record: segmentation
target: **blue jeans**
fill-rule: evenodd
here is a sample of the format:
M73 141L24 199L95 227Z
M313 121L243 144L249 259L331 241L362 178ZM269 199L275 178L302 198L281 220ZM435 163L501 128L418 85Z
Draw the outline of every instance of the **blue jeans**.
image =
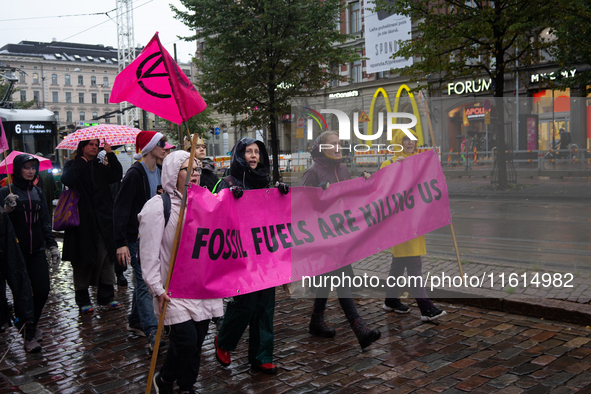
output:
M131 256L131 265L133 269L135 278L135 284L133 293L131 314L129 315L128 320L130 324L139 321L141 324L142 330L146 335L153 329L157 329L158 325L158 321L155 317L154 313L152 297L149 292L147 286L143 280L141 266L137 259L138 242L129 242L128 245L129 252Z

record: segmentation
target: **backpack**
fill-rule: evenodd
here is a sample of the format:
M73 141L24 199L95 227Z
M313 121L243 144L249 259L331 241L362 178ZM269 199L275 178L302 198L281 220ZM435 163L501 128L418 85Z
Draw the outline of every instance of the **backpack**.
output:
M165 192L161 195L162 199L164 208L165 228L168 223L170 217L171 209L171 200L170 195L166 192Z
M164 209L163 210L165 221L165 228L168 223L170 217L171 211L171 199L170 195L166 192L162 193L164 194L161 194ZM139 243L138 241L137 254L137 261L139 266L141 266L140 253Z
M219 185L222 180L225 182L228 187L232 187L235 186L234 178L230 175L227 176L221 180L218 180L212 191L212 193L216 193L219 191L218 188Z

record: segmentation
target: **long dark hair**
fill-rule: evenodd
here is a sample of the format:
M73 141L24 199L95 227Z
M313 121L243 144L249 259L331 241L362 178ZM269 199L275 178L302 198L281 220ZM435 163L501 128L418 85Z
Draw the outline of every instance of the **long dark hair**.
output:
M86 140L84 141L80 141L77 147L77 157L83 155L83 151L84 147L88 145L92 140ZM98 141L100 146L100 140L96 139Z

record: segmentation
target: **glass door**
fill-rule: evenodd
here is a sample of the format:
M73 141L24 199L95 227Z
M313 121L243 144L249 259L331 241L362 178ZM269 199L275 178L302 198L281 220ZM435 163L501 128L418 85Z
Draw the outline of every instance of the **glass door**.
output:
M559 132L562 127L567 131L570 132L569 128L570 120L567 116L566 118L557 118L553 121L552 119L540 119L539 123L538 136L538 144L540 150L558 149L559 144L560 140L560 136Z

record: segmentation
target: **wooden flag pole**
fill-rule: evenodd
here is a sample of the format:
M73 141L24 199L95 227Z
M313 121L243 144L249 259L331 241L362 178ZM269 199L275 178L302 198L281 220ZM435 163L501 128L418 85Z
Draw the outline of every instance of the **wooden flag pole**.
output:
M187 173L180 210L178 218L172 252L170 259L169 268L165 286L165 294L169 295L169 286L176 260L183 226L187 200L187 191L192 172L196 150L196 145L198 134L194 132L192 143ZM159 317L159 321L151 361L147 384L145 393L150 394L158 355L160 340L162 334L163 324L166 312L168 301L165 300ZM185 123L187 134L190 134L187 124Z
M433 146L433 148L436 152L436 144L433 130L429 111L426 102L426 98L422 97L421 101L423 105L427 117L429 130L431 139ZM461 277L464 278L464 277L459 251L455 234L453 226L453 223L450 223L450 228L452 236L454 247L456 254L459 269Z

